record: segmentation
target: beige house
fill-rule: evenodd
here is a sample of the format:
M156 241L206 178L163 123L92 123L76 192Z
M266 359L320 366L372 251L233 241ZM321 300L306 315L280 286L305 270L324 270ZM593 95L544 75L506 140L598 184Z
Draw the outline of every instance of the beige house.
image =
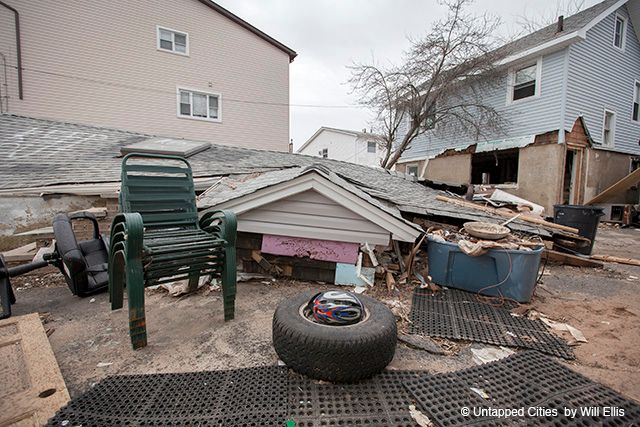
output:
M152 134L254 148L287 151L289 139L289 65L297 53L210 0L104 1L94 0L38 1L3 0L0 5L0 112L86 124Z

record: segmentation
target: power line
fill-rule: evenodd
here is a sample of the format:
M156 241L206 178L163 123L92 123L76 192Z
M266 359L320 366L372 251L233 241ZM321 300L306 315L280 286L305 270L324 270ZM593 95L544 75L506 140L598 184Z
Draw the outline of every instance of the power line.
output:
M27 67L22 67L22 70L47 75L66 78L78 81L88 82L97 84L147 92L176 95L175 91L170 91L143 87L122 83L112 82L84 77L73 76L71 75ZM360 105L333 105L311 104L297 104L247 100L235 99L226 96L222 99L226 102L231 102L251 104L261 105L282 106L301 108L315 108L338 109L362 109L368 107ZM17 70L17 66L10 64L7 66Z

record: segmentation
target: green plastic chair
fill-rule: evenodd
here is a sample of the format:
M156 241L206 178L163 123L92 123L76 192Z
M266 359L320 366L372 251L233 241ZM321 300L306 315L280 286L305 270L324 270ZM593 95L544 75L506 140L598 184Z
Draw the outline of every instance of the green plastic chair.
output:
M237 221L234 213L230 211L219 211L209 212L198 219L192 171L189 162L181 157L133 153L125 156L122 162L121 189L119 200L120 213L112 221L109 260L109 292L112 310L123 307L123 289L126 283L128 297L130 338L134 349L146 346L147 340L144 301L144 287L180 280L188 279L190 291L197 289L199 278L208 275L221 278L225 321L234 319L236 286L236 235Z

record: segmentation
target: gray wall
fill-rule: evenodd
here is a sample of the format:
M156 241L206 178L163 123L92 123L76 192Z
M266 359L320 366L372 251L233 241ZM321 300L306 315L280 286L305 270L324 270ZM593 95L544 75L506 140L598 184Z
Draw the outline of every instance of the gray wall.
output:
M576 117L582 114L592 138L598 143L602 142L604 108L616 112L616 123L614 137L614 145L610 150L633 154L640 154L640 122L631 121L634 84L635 80L640 81L640 45L625 6L617 12L627 18L626 46L623 52L613 46L615 13L610 15L587 32L587 39L569 47L570 65L567 92L567 102L565 118L565 128L570 129Z

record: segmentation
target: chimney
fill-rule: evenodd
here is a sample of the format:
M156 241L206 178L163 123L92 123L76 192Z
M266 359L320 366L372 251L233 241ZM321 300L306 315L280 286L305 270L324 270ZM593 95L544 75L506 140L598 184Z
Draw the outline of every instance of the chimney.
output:
M367 133L367 129L365 128L363 128L362 131L363 133Z
M557 26L557 33L559 33L563 31L564 27L564 19L563 15L561 15L558 17Z
M290 139L290 142L288 147L288 151L289 153L293 153L293 139Z

